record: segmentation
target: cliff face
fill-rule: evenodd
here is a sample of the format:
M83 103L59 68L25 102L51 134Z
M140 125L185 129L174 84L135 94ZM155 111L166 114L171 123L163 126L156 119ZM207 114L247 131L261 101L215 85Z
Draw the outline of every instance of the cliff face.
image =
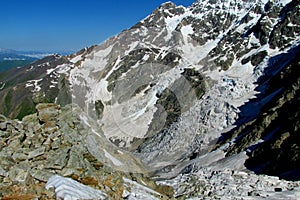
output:
M90 130L89 138L79 140L97 160L117 171L146 174L174 187L174 196L196 196L201 194L200 189L190 191L182 185L184 178L198 179L214 171L213 179L205 178L207 184L217 184L222 177L232 178L226 169L241 170L245 166L256 173L277 176L290 180L299 180L299 144L298 140L299 114L299 40L299 1L251 1L209 0L196 2L188 8L177 6L171 2L163 4L145 19L100 45L96 45L69 56L50 56L24 68L11 70L0 74L0 112L10 118L26 119L25 115L35 113L38 103L54 103L63 107L73 105L78 121ZM209 190L217 196L221 195L216 187ZM63 128L52 121L58 131ZM257 180L255 175L250 174L252 181ZM72 140L80 137L75 135L68 138ZM224 170L214 174L217 168ZM36 121L42 125L43 119ZM238 184L236 178L233 184ZM191 186L197 183L192 181Z

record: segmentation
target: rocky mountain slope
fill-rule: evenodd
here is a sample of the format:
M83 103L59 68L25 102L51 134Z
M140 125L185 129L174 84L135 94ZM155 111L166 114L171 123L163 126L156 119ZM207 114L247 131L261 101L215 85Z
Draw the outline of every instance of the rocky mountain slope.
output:
M257 0L240 1L224 0L195 1L188 9L169 2L162 5L146 18L118 35L109 39L102 44L86 48L75 54L68 56L50 56L24 68L11 70L0 74L0 112L6 116L23 120L15 124L28 124L26 115L39 111L41 103L54 103L69 109L68 114L77 116L75 122L61 123L56 119L49 124L69 144L63 147L58 144L56 151L70 150L63 155L70 155L72 145L82 145L75 154L79 160L90 161L82 155L89 153L95 162L99 162L113 171L119 174L121 185L129 182L136 187L128 191L128 198L134 199L134 193L141 195L141 191L150 190L154 198L206 198L241 199L247 196L275 197L279 199L295 199L298 194L298 182L289 182L266 176L258 176L253 173L266 174L294 181L299 180L299 82L299 58L300 6L298 0L281 0L277 1ZM6 176L18 162L7 151L6 145L15 140L6 134L1 151L11 159L12 164L3 170L3 175L9 183L11 176ZM88 127L84 137L76 135L72 136L70 130L63 131L64 124L70 124L75 130L79 130L76 123ZM51 157L51 148L47 150L47 136L43 138L37 151L41 148L44 161ZM29 162L31 170L37 163L30 158L31 150L23 150L26 146L18 146L24 154L24 161ZM71 177L80 181L85 176L66 174L62 170L66 164L59 170L50 169L51 173ZM109 196L114 194L108 187L103 189L101 180L97 180L96 188L101 190ZM34 114L36 127L42 126L48 129L48 124ZM22 143L27 132L12 128ZM58 177L51 186L58 187L56 183L73 184L68 180ZM145 181L130 182L137 179L127 174L143 174ZM44 129L34 132L35 137L42 137ZM28 172L35 181L47 182L35 178L32 172ZM51 165L57 161L45 161ZM35 141L28 148L34 148ZM96 168L95 173L103 173ZM39 171L49 170L42 167Z

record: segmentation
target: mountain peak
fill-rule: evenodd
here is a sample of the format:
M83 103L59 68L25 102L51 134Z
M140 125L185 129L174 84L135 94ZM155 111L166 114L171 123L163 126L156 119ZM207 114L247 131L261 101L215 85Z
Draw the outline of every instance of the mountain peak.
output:
M159 8L168 8L166 9L171 8L177 7L176 6L176 4L171 1L168 1L162 4L161 5Z

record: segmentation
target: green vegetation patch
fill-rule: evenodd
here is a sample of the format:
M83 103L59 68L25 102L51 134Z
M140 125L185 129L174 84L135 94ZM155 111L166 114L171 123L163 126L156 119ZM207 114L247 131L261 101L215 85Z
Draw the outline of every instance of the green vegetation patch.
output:
M28 115L36 112L35 105L31 99L25 99L22 103L17 106L16 111L17 109L17 114L16 118L20 120L24 119L22 118Z

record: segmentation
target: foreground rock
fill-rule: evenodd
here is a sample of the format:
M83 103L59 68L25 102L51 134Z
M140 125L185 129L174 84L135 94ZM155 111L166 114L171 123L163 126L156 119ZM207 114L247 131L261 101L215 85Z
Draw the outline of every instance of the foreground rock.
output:
M297 198L300 182L294 182L282 181L277 178L265 176L258 176L249 172L235 171L215 165L200 168L195 165L192 173L188 173L187 168L173 178L166 177L159 181L154 181L145 173L133 173L117 170L118 166L111 165L103 158L95 158L89 147L91 141L86 139L90 132L80 118L79 108L72 104L62 108L54 104L39 104L37 107L38 113L24 117L22 121L10 120L1 115L0 122L0 142L1 146L0 157L0 192L2 199L53 199L57 198L68 199L173 199L185 199L190 197L201 199L242 199L256 199L258 195L263 198L290 199ZM111 156L115 154L103 145L106 149L103 154ZM118 164L124 164L121 158ZM123 157L129 158L130 154Z
M46 185L46 189L54 188L55 190L57 200L58 199L106 199L106 195L100 191L98 190L93 189L77 182L69 178L64 178L56 175L52 177L51 177L47 183Z
M38 113L24 117L22 121L7 119L1 115L0 128L0 190L0 194L3 199L55 199L54 190L46 190L46 184L49 179L55 175L72 178L73 180L92 188L103 191L111 199L121 199L124 191L130 191L129 185L124 184L123 178L133 179L136 175L117 171L96 159L89 151L86 143L86 139L88 132L80 121L75 107L70 105L62 108L54 104L39 104L37 107ZM144 182L147 182L147 178L144 178ZM68 183L71 181L66 181L63 183ZM56 187L56 184L50 185ZM161 196L165 196L157 192Z

